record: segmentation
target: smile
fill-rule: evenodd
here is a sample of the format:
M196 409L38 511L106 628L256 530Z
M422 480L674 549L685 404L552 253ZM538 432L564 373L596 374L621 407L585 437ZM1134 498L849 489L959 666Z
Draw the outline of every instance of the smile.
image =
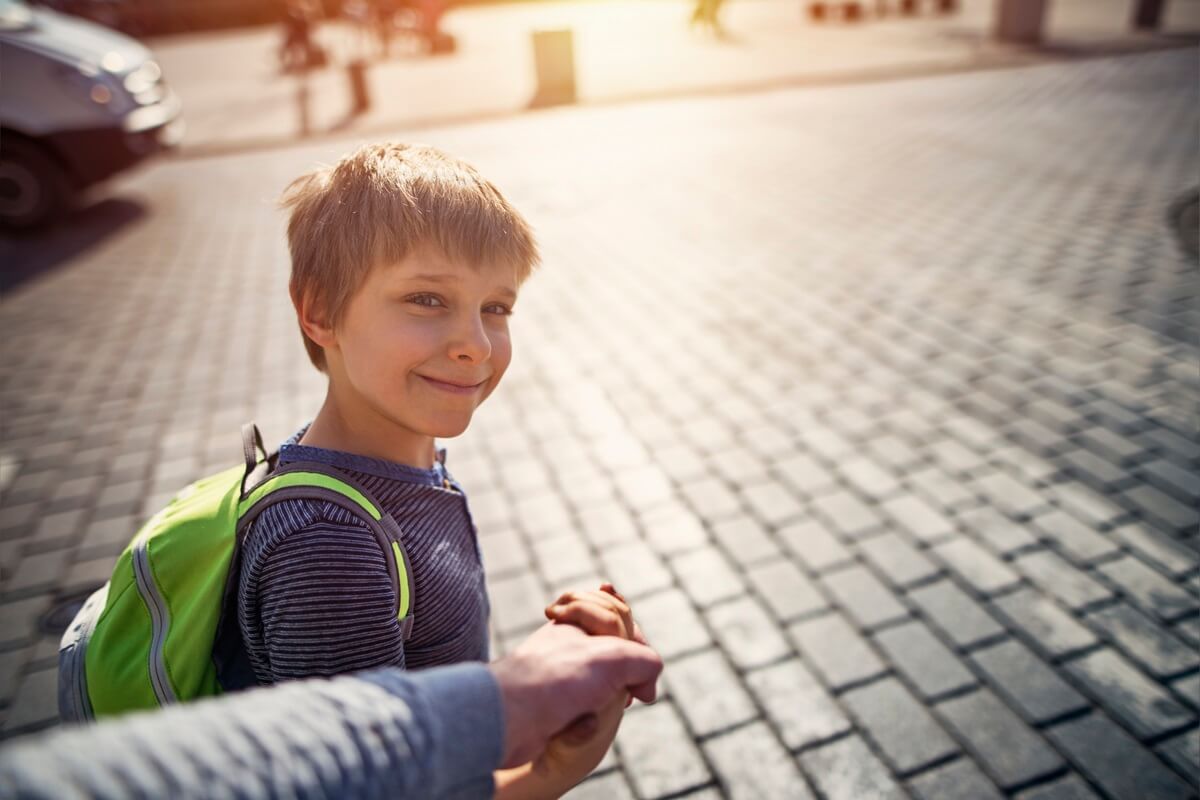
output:
M424 375L419 375L422 379L435 388L448 393L460 395L469 395L478 391L486 384L486 380L473 384L463 384L438 380Z

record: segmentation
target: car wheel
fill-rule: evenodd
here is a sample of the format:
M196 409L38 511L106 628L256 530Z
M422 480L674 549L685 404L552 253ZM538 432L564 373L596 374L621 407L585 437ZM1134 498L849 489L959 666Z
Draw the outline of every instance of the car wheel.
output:
M39 226L65 210L70 197L69 184L61 166L35 145L5 136L0 145L0 223L11 228L29 228Z

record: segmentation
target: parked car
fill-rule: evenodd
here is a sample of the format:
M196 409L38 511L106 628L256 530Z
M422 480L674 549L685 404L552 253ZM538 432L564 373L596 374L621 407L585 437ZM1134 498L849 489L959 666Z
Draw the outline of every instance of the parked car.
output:
M134 165L157 152L176 146L184 133L180 100L166 84L149 50L131 38L90 22L15 0L0 0L0 223L13 227L32 227L51 220L69 208L71 200L80 191Z

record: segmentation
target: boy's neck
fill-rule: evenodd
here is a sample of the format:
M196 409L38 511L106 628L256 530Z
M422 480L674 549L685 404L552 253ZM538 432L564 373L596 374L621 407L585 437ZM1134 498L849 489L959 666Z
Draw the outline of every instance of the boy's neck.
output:
M327 397L323 406L300 440L300 444L376 458L423 469L432 469L437 450L433 438L401 427L380 417L364 420L362 415L356 415L353 423L339 411L331 397Z

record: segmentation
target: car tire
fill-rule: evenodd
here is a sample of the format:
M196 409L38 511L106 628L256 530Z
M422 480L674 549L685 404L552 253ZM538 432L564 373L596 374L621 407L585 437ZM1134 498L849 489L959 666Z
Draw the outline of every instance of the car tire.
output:
M62 167L38 145L12 136L4 136L0 143L0 225L11 228L23 229L41 226L65 211L71 198L70 185Z

